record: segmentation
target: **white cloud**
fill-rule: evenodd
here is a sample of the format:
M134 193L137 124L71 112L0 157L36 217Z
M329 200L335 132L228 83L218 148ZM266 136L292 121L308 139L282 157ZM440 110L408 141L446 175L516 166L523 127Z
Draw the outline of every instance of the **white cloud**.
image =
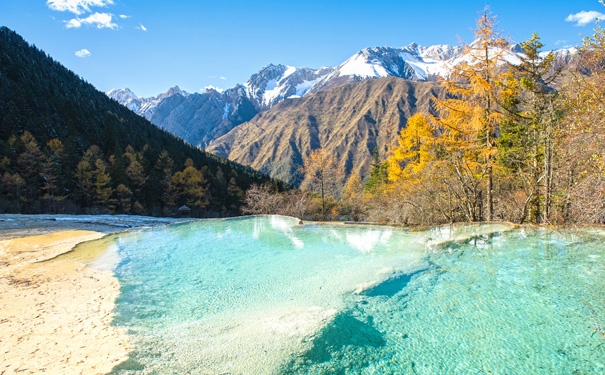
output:
M221 76L220 79L223 80L227 80L227 78L223 76Z
M126 15L122 15L124 14L118 16L122 19L132 18L131 17L133 16Z
M119 28L117 24L113 22L113 15L108 13L95 13L85 18L79 18L73 19L66 21L66 28L79 28L83 25L89 25L94 26L99 29L106 28L115 29Z
M220 88L210 85L209 85L205 87L203 91L215 90L216 91L220 93L222 93L224 90Z
M65 21L66 25L64 26L67 28L78 28L82 25L80 21L76 19L72 19L69 21Z
M84 58L89 56L92 54L86 49L82 49L80 50L75 52L75 54L77 57Z
M141 24L140 23L139 27L136 28L139 29L143 31L147 31L147 28Z
M46 4L51 10L60 11L68 11L77 15L80 15L87 12L91 12L91 7L105 7L114 4L114 0L47 0Z
M570 14L564 21L571 22L576 22L575 26L585 26L590 23L598 19L605 19L605 14L595 11L581 11L574 14Z

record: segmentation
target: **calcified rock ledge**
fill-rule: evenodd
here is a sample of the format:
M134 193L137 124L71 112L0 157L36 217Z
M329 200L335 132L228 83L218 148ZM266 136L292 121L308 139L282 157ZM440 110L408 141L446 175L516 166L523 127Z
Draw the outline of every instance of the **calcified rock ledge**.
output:
M111 272L88 268L83 263L68 259L54 258L73 249L79 243L98 239L109 233L127 229L162 225L183 220L177 219L103 215L99 216L0 215L0 374L37 374L41 373L60 374L107 374L115 365L127 359L129 348L128 339L121 330L111 325L115 301L119 294L119 283Z

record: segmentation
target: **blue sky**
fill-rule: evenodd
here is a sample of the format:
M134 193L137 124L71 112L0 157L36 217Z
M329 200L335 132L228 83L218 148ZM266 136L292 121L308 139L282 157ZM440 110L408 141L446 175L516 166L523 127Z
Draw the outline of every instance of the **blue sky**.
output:
M361 49L373 46L404 46L414 42L424 45L441 44L459 44L458 37L470 42L477 13L488 4L498 17L500 28L515 41L521 41L531 36L534 31L540 34L548 50L580 44L582 35L591 35L595 17L605 16L605 7L596 0L570 0L534 1L503 0L491 1L356 1L311 0L291 2L280 1L128 0L0 0L0 25L7 26L103 91L113 88L129 87L139 96L153 96L177 84L186 91L197 92L210 85L225 89L246 81L250 75L269 63L311 67L336 66Z

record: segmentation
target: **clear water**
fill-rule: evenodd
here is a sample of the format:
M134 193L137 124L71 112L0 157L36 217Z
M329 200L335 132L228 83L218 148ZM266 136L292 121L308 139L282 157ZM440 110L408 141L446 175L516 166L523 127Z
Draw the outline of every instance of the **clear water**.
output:
M297 225L297 219L273 216L196 222L121 234L105 242L109 248L94 266L112 268L123 286L117 303L115 324L127 328L134 348L129 360L113 370L117 374L605 374L605 232L517 228L501 225L472 225L440 228L419 232L376 227Z

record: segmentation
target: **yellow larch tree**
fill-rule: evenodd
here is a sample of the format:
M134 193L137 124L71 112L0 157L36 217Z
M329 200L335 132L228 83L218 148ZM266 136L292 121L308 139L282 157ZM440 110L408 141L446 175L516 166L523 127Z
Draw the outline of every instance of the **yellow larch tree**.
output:
M406 127L402 129L398 138L398 146L394 148L392 153L388 160L388 181L393 182L401 180L411 180L421 172L434 157L431 151L435 141L435 134L426 117L422 113L417 113L410 118L407 122Z
M594 35L585 38L579 52L581 73L576 71L570 84L565 90L565 104L567 111L564 121L564 128L559 131L557 148L561 158L565 161L559 173L567 177L567 181L561 183L557 206L562 208L561 221L575 221L601 224L605 222L605 120L603 115L605 111L605 29L597 25Z
M495 140L499 123L503 117L501 107L498 103L499 92L505 79L505 59L509 53L509 44L496 28L496 19L487 8L480 14L475 31L475 41L469 45L464 45L464 54L469 59L454 66L444 84L448 98L441 100L436 98L436 107L440 115L432 118L441 129L443 145L449 157L449 166L459 183L459 193L463 201L462 208L469 221L482 220L483 192L485 188L487 209L486 220L493 220L494 209L493 204L493 170L498 151Z

